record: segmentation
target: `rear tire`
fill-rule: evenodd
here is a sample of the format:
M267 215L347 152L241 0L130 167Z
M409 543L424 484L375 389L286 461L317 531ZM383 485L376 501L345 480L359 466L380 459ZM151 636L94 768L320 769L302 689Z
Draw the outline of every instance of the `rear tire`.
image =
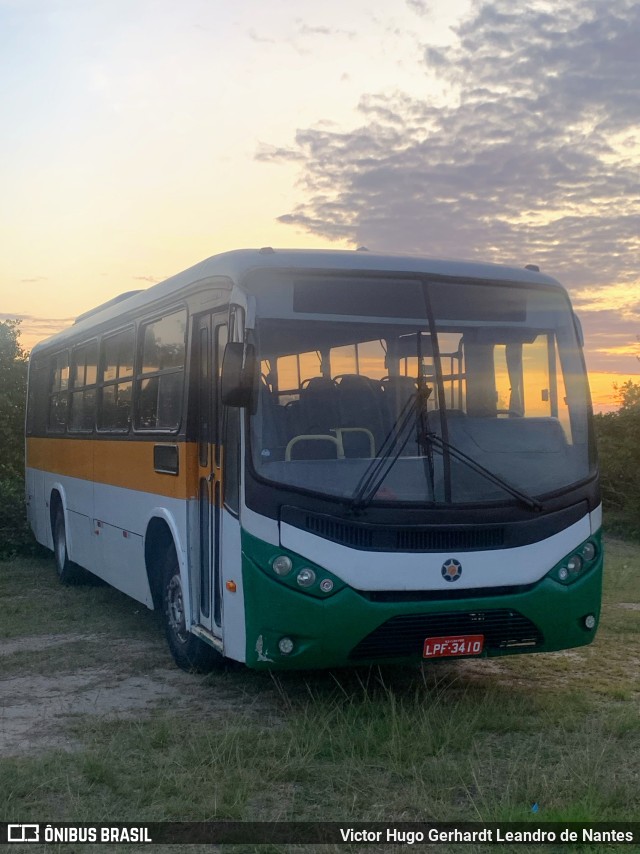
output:
M53 537L55 564L59 580L64 584L69 585L74 585L80 583L83 579L84 574L81 568L69 560L66 538L66 530L64 512L61 504L58 504L53 524Z
M205 673L222 666L224 659L217 651L190 632L186 624L186 613L179 566L175 545L171 544L166 553L164 565L162 587L162 609L165 632L169 648L178 667L188 672L196 672Z

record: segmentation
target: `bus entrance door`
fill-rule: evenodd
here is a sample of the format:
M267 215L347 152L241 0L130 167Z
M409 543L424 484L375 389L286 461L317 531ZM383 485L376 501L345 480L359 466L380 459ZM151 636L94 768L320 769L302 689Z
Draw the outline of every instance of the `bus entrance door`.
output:
M197 565L198 578L196 588L197 610L200 625L220 638L222 633L221 548L222 500L222 408L220 404L219 379L224 349L227 339L226 314L207 313L197 320L196 327L198 343L198 467L199 559Z

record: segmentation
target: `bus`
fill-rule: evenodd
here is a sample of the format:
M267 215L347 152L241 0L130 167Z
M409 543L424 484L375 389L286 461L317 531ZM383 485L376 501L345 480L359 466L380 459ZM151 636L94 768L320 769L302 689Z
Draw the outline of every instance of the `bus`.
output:
M222 253L145 290L128 292L79 316L71 327L34 347L30 359L26 435L26 488L29 520L37 541L53 551L60 581L72 583L86 570L143 604L161 611L169 648L182 669L204 671L230 659L256 669L304 669L354 665L407 664L443 659L554 651L589 644L599 621L603 559L600 498L589 389L583 358L581 329L563 286L537 269L346 251L278 250L267 248Z

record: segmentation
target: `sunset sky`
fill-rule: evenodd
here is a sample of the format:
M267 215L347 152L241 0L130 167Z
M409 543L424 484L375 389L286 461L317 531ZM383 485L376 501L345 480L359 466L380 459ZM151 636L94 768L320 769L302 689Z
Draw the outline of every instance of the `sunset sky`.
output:
M520 4L501 0L139 0L0 0L0 168L2 175L0 290L0 319L22 318L23 342L26 347L69 324L77 314L123 291L149 285L220 251L248 246L356 248L492 261L520 266L532 262L567 285L585 330L587 359L597 409L614 406L613 385L640 376L640 4L626 0L541 0Z

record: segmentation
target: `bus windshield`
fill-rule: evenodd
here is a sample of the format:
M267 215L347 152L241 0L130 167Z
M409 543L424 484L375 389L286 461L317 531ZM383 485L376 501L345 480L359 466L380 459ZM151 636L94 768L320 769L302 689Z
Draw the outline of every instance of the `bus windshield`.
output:
M251 416L250 451L256 475L275 484L351 501L378 462L381 475L368 479L377 487L366 503L469 504L517 501L517 492L536 497L565 489L590 476L589 393L574 320L566 295L558 288L517 284L465 282L424 282L413 279L365 282L328 279L296 282L293 307L305 317L261 318L256 323L256 343L261 373L257 403Z

